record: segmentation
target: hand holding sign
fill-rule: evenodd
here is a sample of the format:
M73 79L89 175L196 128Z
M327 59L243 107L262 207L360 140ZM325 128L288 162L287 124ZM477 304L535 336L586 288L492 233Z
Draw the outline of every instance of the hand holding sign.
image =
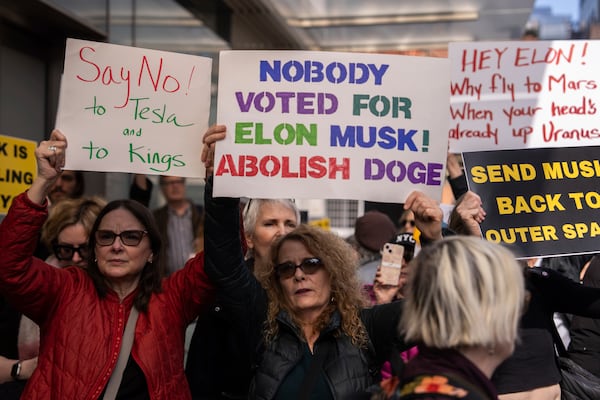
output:
M30 200L36 203L41 204L45 201L48 191L52 186L60 174L65 162L65 151L67 148L67 142L66 138L60 131L55 129L52 132L48 141L41 141L35 152L37 163L37 175L27 193Z
M216 142L224 139L226 134L226 127L223 125L212 125L205 133L203 137L203 147L201 155L201 161L203 162L206 169L206 175L207 177L213 174L214 164L214 158Z

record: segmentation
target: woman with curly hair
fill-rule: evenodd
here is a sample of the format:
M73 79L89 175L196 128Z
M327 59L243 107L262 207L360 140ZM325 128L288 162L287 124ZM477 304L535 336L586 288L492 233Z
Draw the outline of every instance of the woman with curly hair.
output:
M247 368L245 375L252 379L249 397L259 399L346 399L367 389L378 380L381 366L392 353L407 349L398 332L397 325L400 320L402 301L366 309L357 274L357 260L351 247L341 238L331 233L304 226L274 235L265 235L258 246L258 229L250 238L242 233L239 198L212 197L212 157L215 143L225 138L226 126L215 125L205 133L202 158L208 175L205 191L205 272L217 289L218 313L230 329L229 336L237 338L239 353L230 368L234 373ZM413 192L406 199L403 207L412 209L422 238L441 239L442 211L436 202L419 192ZM244 258L245 247L241 241L245 237L254 251L256 266L252 273ZM261 231L271 231L281 218L260 218ZM238 398L247 398L248 388Z
M377 369L373 368L389 355L394 345L402 346L401 340L397 337L395 326L400 314L400 303L366 309L364 295L356 272L357 262L348 244L335 234L316 228L303 225L278 240L271 249L271 261L266 267L259 270L258 278L265 288L269 299L265 335L264 350L252 385L251 397L259 399L276 399L293 398L304 389L313 399L344 398L367 387L373 383ZM311 378L311 369L316 369L315 376Z
M274 243L271 249L271 259L267 266L259 269L258 278L266 290L269 301L266 324L264 348L252 387L251 397L262 399L293 398L303 389L314 398L342 398L364 389L373 383L377 356L388 357L393 345L402 345L395 333L395 325L399 317L399 305L390 305L367 309L356 272L357 262L348 244L341 238L332 233L313 227L301 226ZM315 376L310 380L311 368L316 370Z

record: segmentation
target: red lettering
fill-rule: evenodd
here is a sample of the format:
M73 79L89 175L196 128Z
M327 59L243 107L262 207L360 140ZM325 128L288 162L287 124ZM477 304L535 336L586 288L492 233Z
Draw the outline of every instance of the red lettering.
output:
M315 178L321 178L325 177L327 173L326 162L327 162L325 158L320 156L314 156L316 157L311 157L308 161L311 171L309 174L310 177Z
M342 172L342 179L347 180L350 178L350 158L343 158L341 164L336 164L337 159L333 158L329 158L329 179L336 179L336 172Z
M257 156L247 155L245 156L240 156L240 165L244 165L244 169L239 172L243 176L256 176L258 173L257 160L258 162Z
M232 154L226 154L220 159L218 167L216 173L219 176L229 174L232 176L239 176L238 172L236 171L235 164L231 155Z
M236 167L236 162L231 154L226 154L219 160L218 165L215 171L216 176L228 175L233 176L244 176L251 177L259 175L269 177L278 176L282 178L306 178L308 177L316 179L327 177L330 179L342 179L346 180L350 179L350 159L346 158L338 159L334 157L327 158L320 156L311 156L313 157L301 156L297 158L297 166L289 156L277 157L273 155L268 155L259 159L255 156L251 155L242 155L238 156L238 163L239 167Z
M298 172L291 172L290 169L289 161L289 157L283 157L282 160L282 172L281 176L284 178L296 178L300 175L299 174ZM306 161L306 157L300 157L300 166L302 166L302 163Z
M155 92L157 91L160 80L160 78L162 71L163 60L162 57L160 59L158 72L158 76L155 81L149 65L147 57L143 55L138 78L138 86L142 86L141 85L143 74L144 69L146 69L148 73L150 79Z
M101 70L99 66L93 62L86 59L84 55L84 50L92 50L90 51L95 52L94 48L89 47L82 47L79 52L79 56L80 60L91 65L95 67L96 73L94 78L90 79L86 79L79 75L75 76L80 80L86 82L92 82L96 81L99 77L101 72Z

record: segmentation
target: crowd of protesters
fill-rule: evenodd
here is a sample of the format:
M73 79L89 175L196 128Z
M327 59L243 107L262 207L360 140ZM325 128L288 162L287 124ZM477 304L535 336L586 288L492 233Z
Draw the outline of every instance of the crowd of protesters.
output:
M568 358L600 380L600 258L589 255L521 261L506 247L482 240L480 226L487 214L479 196L468 190L457 155L448 154L448 182L457 201L446 225L439 203L417 190L407 196L398 222L380 211L370 211L356 219L354 234L348 238L301 223L300 211L292 199L246 199L212 196L214 147L228 134L225 125L212 125L203 136L202 158L207 170L203 207L198 206L186 196L186 178L160 175L158 183L167 204L150 212L151 179L139 174L133 178L129 199L106 201L97 197L84 197L83 173L63 170L68 139L57 129L35 149L38 172L29 189L15 198L0 228L0 398L5 399L317 399L386 399L557 400L561 397L559 355ZM390 282L383 279L385 263L381 254L387 244L402 246L399 274Z

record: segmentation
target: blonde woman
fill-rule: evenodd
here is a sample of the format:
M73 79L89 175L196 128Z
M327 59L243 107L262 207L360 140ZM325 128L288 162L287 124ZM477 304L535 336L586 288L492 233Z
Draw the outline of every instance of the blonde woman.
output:
M497 366L513 352L517 334L517 327L523 307L525 296L523 271L510 251L498 245L472 237L457 236L438 241L423 249L414 260L416 267L409 279L408 290L400 326L406 340L419 343L419 354L406 365L400 378L400 382L391 398L395 399L406 395L429 393L429 399L444 399L455 398L484 400L497 398L497 393L490 379Z

